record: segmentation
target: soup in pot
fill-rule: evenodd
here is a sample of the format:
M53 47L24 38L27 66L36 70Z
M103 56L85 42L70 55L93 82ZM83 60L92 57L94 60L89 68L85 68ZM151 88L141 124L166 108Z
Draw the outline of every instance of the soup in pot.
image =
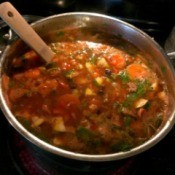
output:
M69 151L77 152L85 154L106 154L129 150L143 143L152 137L165 120L169 102L167 87L160 75L154 70L154 65L140 50L130 43L119 36L114 36L103 34L87 28L82 28L78 29L70 29L55 31L44 37L49 43L50 48L56 53L55 57L48 63L44 63L34 51L30 50L18 57L14 58L11 65L8 69L8 73L3 75L3 87L8 105L15 117L31 132L40 138L51 144Z

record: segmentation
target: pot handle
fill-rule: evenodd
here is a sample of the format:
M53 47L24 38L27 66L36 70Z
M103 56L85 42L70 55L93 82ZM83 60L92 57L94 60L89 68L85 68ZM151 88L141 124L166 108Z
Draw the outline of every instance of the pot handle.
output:
M173 65L175 66L175 25L172 29L172 30L169 35L165 42L164 48L166 53L169 57Z
M172 63L172 64L175 69L175 52L168 52L170 53L166 53L169 58L171 63Z
M167 54L172 61L174 60L175 62L175 52L169 52L171 53L167 53Z
M175 52L171 52L167 53L168 56L169 57L171 62L174 67L175 67Z
M5 48L12 39L12 32L9 28L8 32L7 30L5 31L4 32L3 27L1 28L1 24L0 27L1 30L2 28L2 30L0 36L1 40L0 47L0 57L4 51Z

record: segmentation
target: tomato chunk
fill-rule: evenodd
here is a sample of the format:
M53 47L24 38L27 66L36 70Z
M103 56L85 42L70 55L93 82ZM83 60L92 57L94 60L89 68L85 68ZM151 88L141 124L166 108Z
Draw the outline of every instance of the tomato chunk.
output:
M133 63L135 64L132 64L127 67L127 71L131 79L141 79L149 76L149 72L148 69L140 64Z
M115 67L113 68L120 69L121 69L125 67L126 65L126 61L123 55L119 54L114 54L116 55L112 55L108 60L110 65L113 66Z
M10 100L14 102L15 101L20 98L27 93L27 90L20 88L13 88L15 89L11 89L9 93L9 96Z
M63 96L59 97L58 101L58 105L63 108L66 109L74 108L78 106L80 103L79 99L74 95L72 94L64 94L66 95L61 95Z
M24 54L24 58L29 60L38 61L38 59L40 59L37 53L32 50Z
M65 94L58 98L58 99L53 110L54 113L59 113L57 114L62 115L63 118L65 123L68 124L74 124L80 120L81 116L79 112L78 107L80 103L80 101L75 95L71 94Z
M25 65L26 62L29 67L33 65L36 65L36 63L40 63L41 61L41 59L37 53L32 50L25 53L25 54L20 57L18 57L14 59L12 64L13 66L13 67L17 68Z
M25 77L28 78L36 79L37 78L40 76L40 70L38 69L32 69L25 72Z

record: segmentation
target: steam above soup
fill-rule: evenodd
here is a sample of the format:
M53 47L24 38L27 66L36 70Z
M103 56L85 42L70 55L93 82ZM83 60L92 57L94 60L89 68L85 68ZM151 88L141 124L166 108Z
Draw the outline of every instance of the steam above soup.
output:
M3 75L3 87L7 102L12 112L21 123L34 134L49 143L64 149L85 154L105 154L129 150L141 144L149 139L157 130L166 118L166 114L169 102L168 94L166 86L160 75L155 72L154 67L142 52L130 43L118 37L95 32L96 31L85 28L76 29L56 31L49 34L44 38L50 43L49 47L57 54L50 63L45 64L34 51L28 51L19 57L13 59L12 65L9 68L8 73Z

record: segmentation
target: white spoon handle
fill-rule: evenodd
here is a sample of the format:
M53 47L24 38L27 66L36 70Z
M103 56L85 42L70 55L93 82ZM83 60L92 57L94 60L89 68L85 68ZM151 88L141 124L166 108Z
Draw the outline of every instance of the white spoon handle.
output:
M52 58L54 55L54 53L46 44L34 30L25 20L20 14L12 5L12 4L8 2L5 2L0 4L0 16L15 32L21 39L25 42L34 50L47 62L49 62Z

